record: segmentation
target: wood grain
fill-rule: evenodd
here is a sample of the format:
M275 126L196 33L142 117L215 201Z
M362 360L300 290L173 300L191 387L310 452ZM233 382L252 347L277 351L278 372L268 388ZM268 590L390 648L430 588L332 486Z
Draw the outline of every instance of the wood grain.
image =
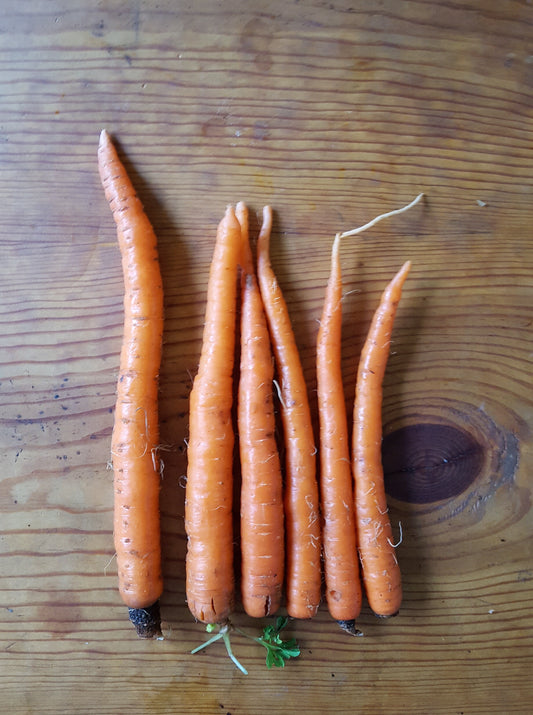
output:
M86 3L4 0L0 25L1 354L0 591L2 702L9 713L187 714L340 713L529 713L532 696L532 395L533 250L531 246L532 164L533 9L529 2L312 0L217 3L213 0ZM246 679L216 646L193 657L188 652L205 637L185 607L183 508L188 395L199 356L207 276L216 226L228 201L246 200L255 216L267 202L276 209L271 256L293 317L316 421L315 343L333 236L412 200L421 190L426 203L341 246L345 286L343 362L347 407L351 408L358 355L380 292L405 259L414 263L399 309L385 385L384 450L394 533L404 532L398 555L404 577L404 605L398 618L381 623L365 607L359 624L366 636L352 640L338 630L322 605L316 620L290 623L303 654L283 670L267 671L254 645L237 639L234 648L251 673ZM122 323L122 277L113 224L98 178L96 152L101 127L112 132L158 235L165 292L165 339L160 397L165 469L161 497L164 552L163 641L137 642L117 593L112 541L112 485L108 463ZM258 627L238 610L235 622L254 630Z

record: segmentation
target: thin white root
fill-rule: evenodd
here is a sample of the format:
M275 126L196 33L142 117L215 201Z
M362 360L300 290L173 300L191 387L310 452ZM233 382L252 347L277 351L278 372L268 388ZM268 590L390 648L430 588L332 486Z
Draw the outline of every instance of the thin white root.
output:
M136 411L140 411L144 412L144 417L145 429L144 436L146 440L145 448L143 453L141 457L145 456L148 450L148 444L149 446L148 438L148 434L149 430L147 412L145 408L143 407L138 407ZM153 449L152 451L152 458L153 456Z
M369 487L367 491L364 494L364 496L367 496L375 491L375 482L371 482Z
M117 555L116 551L111 557L107 563L104 567L103 571L105 576L106 574L107 576L107 570L110 566L113 561L117 556Z
M381 515L383 515L387 514L389 510L388 505L383 511L381 508L379 504L376 499L376 507L378 511Z
M279 383L275 380L273 380L273 383L276 389L278 396L279 401L283 408L285 408L285 405L282 396L281 389Z
M308 508L311 512L314 512L315 508L314 501L312 495L307 494L305 497L305 501Z
M373 523L374 533L374 540L377 547L378 545L378 540L382 533L384 528L383 524L380 522L376 521Z
M362 292L361 291L360 289L354 289L344 292L341 298L341 302L345 300L345 299L353 294L357 294Z
M399 530L399 539L397 543L392 543L388 537L387 536L387 540L389 544L392 548L396 548L402 543L403 539L403 533L401 521L398 522Z
M318 548L320 545L320 537L310 534L309 536L311 544L314 548Z
M335 240L348 237L359 234L372 227L383 219L405 212L417 204L421 200L425 193L420 193L416 198L407 205L401 208L379 215L363 226L357 228L337 235Z
M176 449L175 445L169 444L159 444L156 448L160 451L171 452L176 450Z

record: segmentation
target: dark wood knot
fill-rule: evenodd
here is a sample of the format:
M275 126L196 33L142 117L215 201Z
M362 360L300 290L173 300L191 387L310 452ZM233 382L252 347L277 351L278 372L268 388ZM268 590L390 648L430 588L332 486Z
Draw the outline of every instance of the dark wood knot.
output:
M484 448L471 434L454 426L434 423L423 423L405 426L387 435L383 441L382 451L386 490L388 495L400 501L416 504L426 504L452 498L462 493L475 481L484 466Z

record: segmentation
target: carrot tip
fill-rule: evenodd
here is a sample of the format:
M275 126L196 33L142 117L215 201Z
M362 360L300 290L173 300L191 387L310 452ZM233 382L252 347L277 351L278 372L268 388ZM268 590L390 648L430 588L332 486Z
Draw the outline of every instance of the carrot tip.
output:
M375 616L381 619L386 619L393 618L399 615L399 610L396 611L396 612L389 614L380 614L376 613Z
M106 144L110 142L110 136L106 129L105 128L101 130L99 143L101 146Z
M129 608L129 618L134 625L138 636L144 639L157 638L161 637L161 622L159 600L153 604L145 608Z
M347 620L337 620L337 623L342 630L349 634L353 636L363 636L363 632L356 628L354 619Z

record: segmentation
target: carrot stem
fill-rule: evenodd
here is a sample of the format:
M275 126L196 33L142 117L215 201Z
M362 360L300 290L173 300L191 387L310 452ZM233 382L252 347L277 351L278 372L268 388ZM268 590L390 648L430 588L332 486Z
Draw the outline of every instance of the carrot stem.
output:
M236 666L243 674L248 675L248 671L244 667L237 659L232 650L230 636L230 632L231 628L230 624L225 624L220 627L219 632L203 643L191 651L192 655L202 650L213 643L221 639L223 640L228 655Z

